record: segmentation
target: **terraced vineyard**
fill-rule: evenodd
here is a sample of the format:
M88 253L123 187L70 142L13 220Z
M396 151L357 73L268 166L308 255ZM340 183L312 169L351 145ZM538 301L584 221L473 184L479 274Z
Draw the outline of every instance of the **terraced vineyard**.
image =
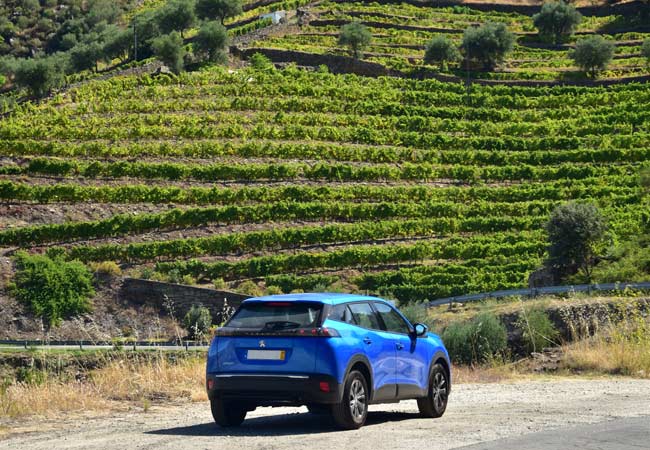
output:
M469 93L462 84L312 72L291 68L267 71L213 67L177 77L123 77L90 82L38 105L26 104L0 122L2 223L0 246L55 252L87 262L117 260L130 275L194 279L204 284L221 278L234 287L248 278L288 291L340 287L382 293L404 301L432 299L450 295L524 286L529 273L539 266L546 247L542 226L554 206L570 199L592 199L603 209L617 240L639 233L649 213L640 207L639 168L650 160L650 90L645 84L626 84L607 88L474 86Z
M577 80L586 77L575 66L569 55L577 39L596 33L601 34L616 43L615 57L609 67L601 76L605 78L616 78L648 75L647 61L641 55L640 47L644 39L650 37L650 28L639 19L614 14L607 16L585 16L576 33L565 45L555 46L542 42L538 36L531 16L512 12L482 11L465 6L443 7L421 6L405 3L346 2L327 0L310 7L312 20L297 31L292 29L284 34L250 43L250 47L259 48L290 49L309 53L347 55L347 50L336 43L341 24L356 20L366 25L374 35L371 46L366 50L364 60L379 63L390 69L408 74L432 68L423 64L424 47L434 35L443 35L460 45L464 29L491 21L504 22L517 38L514 51L507 55L504 66L493 72L476 72L469 75L475 78L505 80ZM450 69L452 74L467 77L466 67L458 63Z

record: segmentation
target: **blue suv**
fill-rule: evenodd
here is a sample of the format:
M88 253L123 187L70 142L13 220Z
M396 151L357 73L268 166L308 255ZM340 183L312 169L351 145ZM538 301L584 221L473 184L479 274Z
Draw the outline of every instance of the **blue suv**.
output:
M355 429L363 425L367 417L369 404L394 403L406 399L415 399L423 417L441 417L445 411L451 386L450 360L442 341L422 324L412 324L389 302L379 298L347 294L320 293L265 296L245 300L224 327L218 329L208 352L206 384L214 419L220 426L239 426L247 414L258 406L291 406L306 405L311 413L329 412L340 428Z

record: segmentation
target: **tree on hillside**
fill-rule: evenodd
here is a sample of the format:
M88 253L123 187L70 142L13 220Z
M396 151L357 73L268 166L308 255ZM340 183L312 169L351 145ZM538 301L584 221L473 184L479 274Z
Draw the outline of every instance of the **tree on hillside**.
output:
M514 45L515 38L512 32L509 31L504 23L498 22L489 22L479 27L470 27L465 30L461 47L466 59L480 62L486 70L491 70L498 64L502 62L506 54L511 51Z
M140 59L145 58L151 55L153 51L151 45L154 39L160 36L161 34L157 19L157 12L154 10L148 10L134 17L130 28L135 30L137 38L137 58Z
M196 13L199 18L212 20L217 19L223 24L225 19L242 13L242 4L241 0L197 0L196 7Z
M533 16L533 23L538 30L541 38L551 41L556 44L562 42L566 37L571 35L582 20L582 15L576 10L575 6L561 1L548 1L543 4L541 11Z
M195 53L204 54L207 60L214 62L225 62L227 58L227 50L228 38L226 29L222 24L217 21L211 21L203 24L200 29L196 37L194 44Z
M110 34L106 39L103 46L103 59L108 62L113 59L116 58L123 62L128 58L129 53L132 48L134 40L133 37L133 31L129 29L123 29L115 28L115 32Z
M63 85L64 81L64 59L54 56L52 57L33 58L18 60L14 61L9 70L13 76L14 83L19 86L28 89L33 96L42 97L50 93L54 89Z
M30 255L21 252L16 255L16 264L17 270L12 291L18 300L29 308L32 313L45 319L50 326L57 325L63 318L88 312L91 308L91 298L95 293L92 284L92 274L86 266L78 261L66 261L59 257L52 259L43 255Z
M98 42L92 42L85 44L78 44L69 52L70 59L69 59L72 70L76 72L86 70L93 69L97 72L97 62L104 57L103 48Z
M645 59L646 57L646 61L650 66L650 38L646 38L643 42L642 46L641 47L641 54Z
M451 40L441 35L435 37L427 44L424 57L425 64L439 64L441 70L445 70L448 62L457 62L460 58L460 54L457 48Z
M339 45L343 45L349 47L353 57L356 59L362 58L362 51L370 44L372 37L371 32L362 24L358 22L353 22L344 25L341 27L338 42Z
M576 46L571 55L576 65L586 72L590 73L591 77L595 78L598 70L604 70L607 66L613 57L615 47L614 43L606 39L599 35L594 35L577 41Z
M196 23L195 5L194 0L170 0L157 12L157 20L160 30L164 33L171 33L172 31L176 31L180 32L180 36L183 37L183 31Z
M161 36L153 40L152 47L155 55L159 59L175 73L179 73L183 68L183 58L186 52L184 47L182 38L178 32L173 32L168 35Z
M588 282L591 282L591 275L598 251L604 240L607 229L606 222L600 211L595 205L574 202L570 202L559 206L554 209L546 226L549 241L547 265L560 279L580 271L584 274Z

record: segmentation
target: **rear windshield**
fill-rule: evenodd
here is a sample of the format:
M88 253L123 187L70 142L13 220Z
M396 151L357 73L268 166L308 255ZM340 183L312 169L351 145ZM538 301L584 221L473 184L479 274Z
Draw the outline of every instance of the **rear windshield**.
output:
M225 326L235 328L257 329L264 330L279 330L312 327L318 326L320 322L320 317L323 305L321 303L307 302L252 302L250 303L244 303L241 307Z

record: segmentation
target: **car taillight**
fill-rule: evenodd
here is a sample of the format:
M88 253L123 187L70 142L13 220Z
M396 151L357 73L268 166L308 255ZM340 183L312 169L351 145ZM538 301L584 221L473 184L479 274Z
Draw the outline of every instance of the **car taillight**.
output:
M304 328L298 329L296 334L300 336L305 336L326 337L340 337L338 331L332 328L324 327L318 327L316 328Z

